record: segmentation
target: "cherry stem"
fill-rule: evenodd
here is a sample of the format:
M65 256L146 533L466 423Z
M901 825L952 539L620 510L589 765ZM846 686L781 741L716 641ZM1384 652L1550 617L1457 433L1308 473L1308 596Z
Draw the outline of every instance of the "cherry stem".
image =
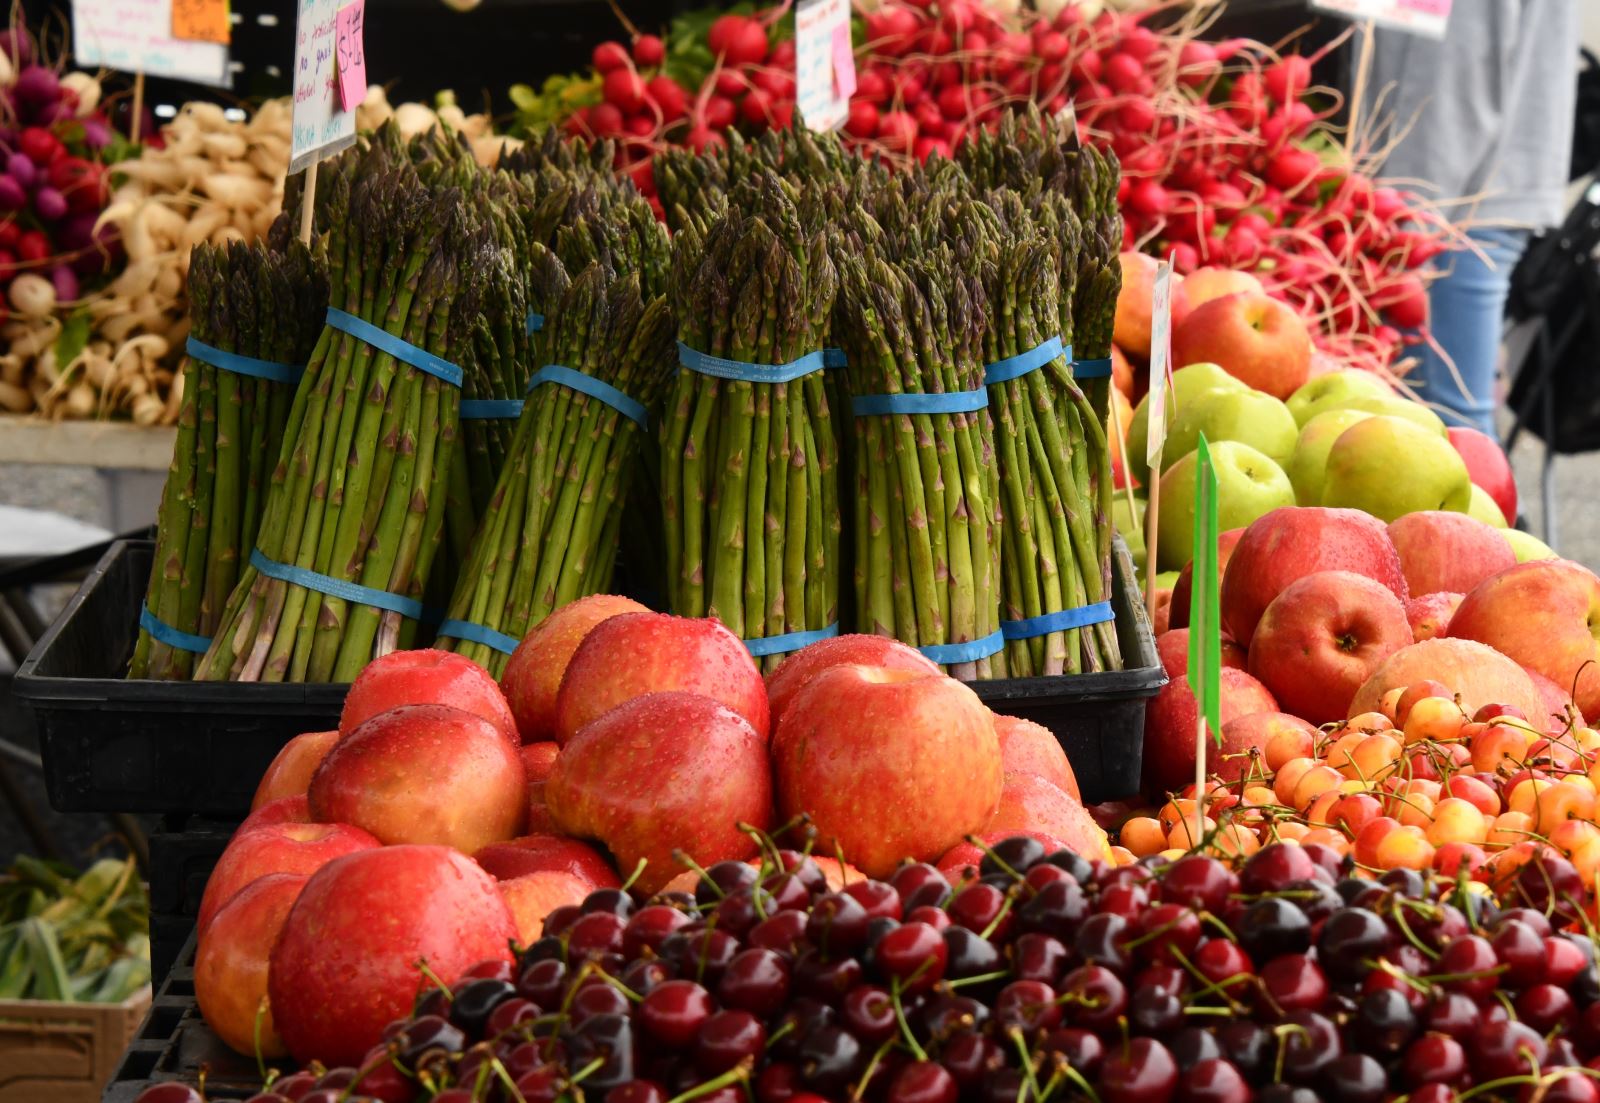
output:
M442 991L447 1002L453 1003L454 995L449 986L445 984L439 976L433 971L424 957L416 962L416 967L426 979L432 982L438 989Z
M1014 901L1014 897L1008 893L1005 898L1001 907L995 916L980 934L980 938L987 941L1009 913Z
M788 1034L793 1032L797 1027L795 1020L790 1018L768 1036L764 1045L764 1049L769 1049L779 1040Z
M747 1081L749 1077L749 1058L746 1058L733 1068L714 1078L697 1085L670 1099L667 1103L687 1103L691 1100L710 1094L730 1085Z
M863 1074L850 1093L850 1099L856 1101L861 1100L870 1081L884 1057L895 1044L895 1039L891 1038L880 1045L871 1058Z
M965 838L968 843L978 848L984 855L992 860L1005 873L1015 881L1023 881L1025 877L998 855L994 849L975 835L969 834Z
M1002 970L943 982L943 986L951 990L957 990L961 988L1007 978L1011 975L1009 971Z
M1057 1065L1058 1074L1070 1081L1084 1094L1091 1103L1100 1103L1099 1096L1083 1075L1066 1061L1058 1060Z
M629 891L638 879L644 872L648 864L648 859L641 858L638 862L625 882L624 882L619 890L625 893Z
M725 898L726 894L705 869L686 852L677 848L673 853L674 860L696 873L697 877L708 885L716 895L719 900Z
M497 1055L490 1058L489 1066L511 1096L513 1103L527 1103L526 1099L510 1076L508 1071Z
M901 983L899 978L894 978L890 990L891 1001L897 1023L908 1046L918 1060L924 1062L928 1060L927 1055L915 1038L907 1021L900 995Z
M1394 917L1404 936L1410 943L1431 961L1439 961L1440 953L1426 945L1413 931L1405 916L1407 900L1401 898L1397 907L1393 909Z
M596 1057L569 1079L568 1084L576 1086L604 1066L607 1058L601 1057Z
M1007 1032L1019 1055L1025 1080L1024 1088L1032 1092L1035 1099L1043 1099L1035 1074L1034 1059L1028 1048L1021 1029L1013 1025ZM1023 1097L1019 1091L1019 1099Z

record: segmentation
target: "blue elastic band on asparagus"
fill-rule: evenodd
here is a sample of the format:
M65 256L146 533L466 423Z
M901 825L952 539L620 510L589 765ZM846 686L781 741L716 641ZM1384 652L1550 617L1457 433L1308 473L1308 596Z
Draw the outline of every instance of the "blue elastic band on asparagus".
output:
M839 634L839 626L836 622L822 629L797 631L774 636L742 640L752 656L757 658L775 654L781 654L797 651L821 640L834 637Z
M1001 632L1006 640L1026 639L1114 620L1114 612L1109 600L1071 609L1057 611L1019 620L1001 622Z
M248 560L262 575L357 604L367 605L396 613L414 620L428 619L427 611L421 602L415 599L324 575L318 572L292 565L280 563L267 557L258 549L253 549Z
M202 654L208 651L212 642L210 638L184 632L159 619L145 607L141 606L139 620L139 625L154 639L161 643L183 651Z
M524 404L522 400L510 399L463 399L460 403L460 418L467 420L517 419L520 415Z
M514 638L475 622L450 618L441 622L436 631L437 636L456 638L480 644L507 655L512 654L520 642Z
M1097 378L1110 376L1112 372L1112 361L1108 358L1098 358L1100 359L1078 360L1072 361L1072 372L1075 379Z
M773 384L790 382L823 369L826 365L826 357L823 349L807 354L785 364L759 364L736 361L703 353L691 348L680 341L678 345L679 363L684 367L701 374L727 379Z
M436 355L340 309L329 306L326 316L327 324L389 354L399 360L457 387L463 384L463 372L460 367Z
M259 378L274 382L295 384L304 375L305 367L300 365L263 360L219 349L191 336L187 339L185 350L189 357L231 373Z
M897 414L948 414L978 411L988 406L988 394L984 388L979 390L938 393L907 393L858 396L852 399L852 412L855 417L875 416Z
M1054 336L1030 350L992 363L985 367L984 381L987 386L1008 381L1025 375L1064 355L1069 361L1071 357L1071 346L1063 346L1060 336Z
M975 661L988 657L1000 651L1004 645L1004 637L999 630L984 637L971 641L960 643L921 646L916 649L930 660L941 665L956 664Z
M545 316L536 312L530 312L527 317L526 324L526 334L531 335L542 330L545 325Z
M527 386L529 392L542 383L554 383L590 396L611 407L643 428L648 428L648 411L644 405L613 386L576 370L560 365L546 365L533 374Z
M823 350L824 368L833 370L848 368L848 361L844 350L837 348L827 348Z

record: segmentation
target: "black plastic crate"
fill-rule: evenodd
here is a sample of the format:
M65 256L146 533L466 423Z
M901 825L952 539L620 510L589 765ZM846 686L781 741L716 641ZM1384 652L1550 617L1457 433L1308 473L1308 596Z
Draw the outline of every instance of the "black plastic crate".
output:
M247 814L256 785L276 752L295 734L334 727L348 686L127 680L123 675L137 638L137 613L146 589L154 546L149 541L117 541L96 564L60 616L29 654L12 681L12 693L34 712L49 799L59 812L139 812L197 814L235 821Z

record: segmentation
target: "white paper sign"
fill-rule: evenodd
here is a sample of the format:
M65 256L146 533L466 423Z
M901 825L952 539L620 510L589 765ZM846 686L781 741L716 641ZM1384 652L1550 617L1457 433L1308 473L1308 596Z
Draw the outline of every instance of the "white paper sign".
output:
M841 87L851 88L854 82L853 59L850 72L836 74L835 64L836 44L841 33L848 38L850 23L850 0L802 0L796 7L796 104L804 124L811 129L821 131L837 129L848 117L848 92L841 92Z
M222 44L174 39L171 34L173 22L171 0L72 0L75 62L81 69L101 67L223 87L230 85L227 47Z
M1312 7L1339 14L1354 20L1369 20L1380 26L1438 40L1443 40L1453 0L1312 0Z
M1158 475L1167 431L1168 399L1170 372L1171 283L1172 268L1169 261L1160 261L1153 281L1149 373L1149 410L1146 460L1154 479Z
M292 134L290 172L298 172L352 144L355 139L355 112L340 110L335 53L336 29L340 0L298 0L293 86Z

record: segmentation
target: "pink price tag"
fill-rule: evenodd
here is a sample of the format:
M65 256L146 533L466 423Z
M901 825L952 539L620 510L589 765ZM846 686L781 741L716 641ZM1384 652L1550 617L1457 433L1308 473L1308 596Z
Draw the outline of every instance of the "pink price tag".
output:
M354 0L337 11L335 48L340 106L345 111L353 111L365 98L367 86L363 36L364 16L364 0Z
M857 79L851 37L851 27L847 16L844 22L834 25L832 36L832 64L836 94L841 99L848 100L857 89Z

